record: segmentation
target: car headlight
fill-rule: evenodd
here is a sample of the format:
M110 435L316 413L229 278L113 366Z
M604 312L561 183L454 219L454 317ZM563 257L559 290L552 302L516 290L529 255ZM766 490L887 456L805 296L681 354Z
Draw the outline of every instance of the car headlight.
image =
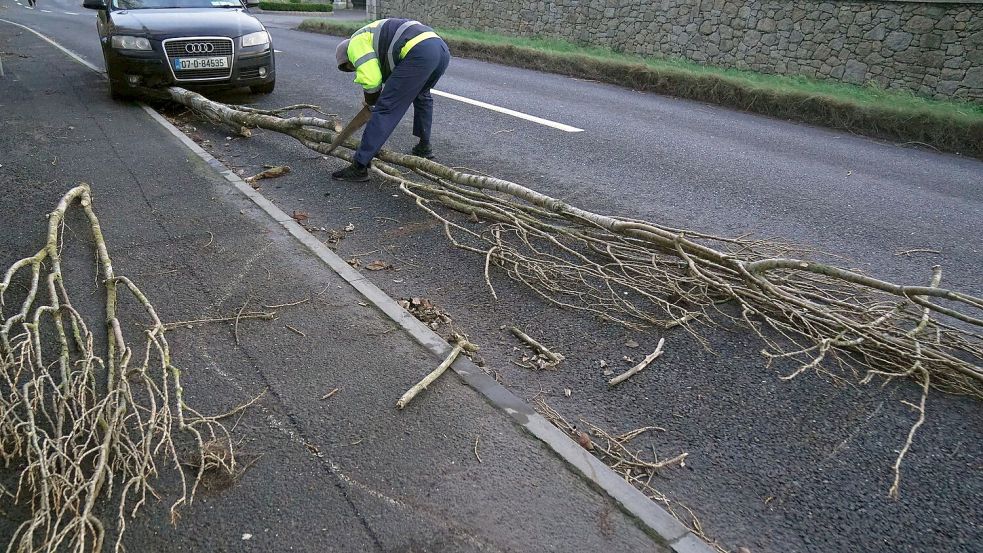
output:
M148 38L120 35L112 36L112 46L117 49L132 50L143 50L148 51L152 49Z
M247 47L264 45L269 44L270 40L269 34L265 31L259 31L242 36L241 40L242 42L242 47Z

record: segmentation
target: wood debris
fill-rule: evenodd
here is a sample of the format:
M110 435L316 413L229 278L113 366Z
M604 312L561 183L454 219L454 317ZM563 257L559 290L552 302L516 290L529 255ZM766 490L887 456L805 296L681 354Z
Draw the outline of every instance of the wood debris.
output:
M620 383L641 371L662 354L665 340L661 337L655 351L639 363L627 371L609 380L609 385L614 386Z
M529 336L517 327L511 326L510 332L529 346L537 353L532 357L524 356L522 360L528 368L534 368L543 369L552 368L556 366L565 359L563 355L552 351L541 343Z
M455 344L452 350L439 366L421 380L400 397L396 404L397 409L404 409L412 399L431 384L445 372L453 363L462 352L476 352L478 347L470 343L465 337L455 334L454 339Z
M291 173L291 168L285 164L280 166L271 166L259 173L244 179L244 181L252 185L262 179L275 178Z

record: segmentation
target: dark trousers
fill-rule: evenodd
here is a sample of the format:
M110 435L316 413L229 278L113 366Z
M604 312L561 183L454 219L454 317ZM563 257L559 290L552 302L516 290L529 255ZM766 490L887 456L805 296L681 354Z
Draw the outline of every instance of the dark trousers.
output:
M422 41L413 47L405 58L401 60L385 82L383 90L373 110L371 118L362 134L360 145L355 155L355 161L366 166L383 146L412 103L414 107L414 117L413 134L424 142L430 142L433 108L433 102L430 89L434 87L447 68L450 58L448 47L442 39L432 38Z

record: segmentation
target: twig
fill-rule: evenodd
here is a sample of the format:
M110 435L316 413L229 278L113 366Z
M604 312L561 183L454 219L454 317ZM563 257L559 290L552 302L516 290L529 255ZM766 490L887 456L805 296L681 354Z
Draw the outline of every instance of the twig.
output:
M306 337L306 334L299 330L288 324L284 324L286 328L303 337Z
M931 249L909 249L911 250L906 250L898 252L893 255L897 256L904 255L909 255L915 253L924 253L937 254L941 254L941 252L937 250Z
M457 341L452 350L439 366L406 392L401 397L396 404L397 409L403 409L418 394L425 389L447 370L457 358L463 350L476 351L477 347L472 344L462 337L457 337Z
M323 396L319 399L322 400L326 400L330 398L341 390L341 388L335 387L329 391Z
M662 354L665 338L660 338L655 351L639 363L627 371L609 380L609 385L614 386L636 374L647 367L648 365Z
M479 464L483 462L478 452L478 449L479 437L476 437L474 447L474 454L479 463Z
M246 301L239 310L235 318L234 325L234 334L236 346L240 344L239 333L239 324L240 318L243 312L247 306L251 298L247 297Z
M277 309L286 307L290 307L303 304L310 301L312 299L309 297L304 299L289 303L274 305L264 305L263 307L267 309Z
M216 318L209 318L174 322L162 324L165 330L172 330L177 328L206 323L227 322L231 322L237 319L254 319L271 320L275 319L276 312L248 312L239 314L235 316Z
M563 355L552 351L534 339L529 336L517 327L513 326L509 330L518 338L534 349L534 350L548 358L553 366L558 364L566 358Z
M888 495L895 500L899 499L900 483L900 470L902 462L912 444L914 436L920 426L924 423L925 417L925 406L930 387L930 375L927 371L921 370L924 376L923 383L923 389L919 405L915 405L904 400L903 403L916 410L919 414L918 419L910 429L905 443L896 460L893 467L894 477L893 482Z

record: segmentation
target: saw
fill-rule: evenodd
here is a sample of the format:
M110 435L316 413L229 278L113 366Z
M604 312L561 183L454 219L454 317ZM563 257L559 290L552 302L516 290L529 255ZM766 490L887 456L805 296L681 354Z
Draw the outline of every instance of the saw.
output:
M372 112L369 106L365 105L336 137L332 142L326 154L330 154L334 150L357 130L366 124L370 120Z

